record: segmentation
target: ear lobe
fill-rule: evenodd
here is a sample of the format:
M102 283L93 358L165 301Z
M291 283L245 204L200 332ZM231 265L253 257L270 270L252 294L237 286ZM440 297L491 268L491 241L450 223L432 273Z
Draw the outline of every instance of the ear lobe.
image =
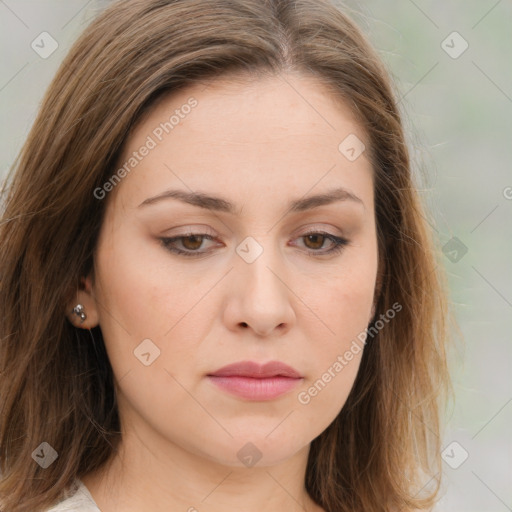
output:
M69 303L66 309L66 316L71 323L76 327L86 329L90 329L98 325L99 321L98 309L97 308L91 276L90 275L85 278L81 277L81 283L79 288L76 293L73 301Z

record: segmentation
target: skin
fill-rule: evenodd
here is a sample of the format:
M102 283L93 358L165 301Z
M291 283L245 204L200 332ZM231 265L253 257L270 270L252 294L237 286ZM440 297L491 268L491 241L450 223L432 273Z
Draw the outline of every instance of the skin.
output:
M108 465L82 479L103 512L152 510L156 511L321 511L305 491L304 480L310 443L330 425L344 405L358 371L362 350L307 404L300 403L297 396L312 386L371 322L378 261L372 168L366 152L351 162L337 148L350 133L366 143L366 135L346 105L337 100L313 77L289 74L248 81L223 79L193 86L160 101L129 136L120 165L144 144L155 128L193 96L199 103L107 196L108 205L95 255L94 275L87 276L76 297L89 316L82 325L74 314L68 317L80 328L101 327L115 378L123 435L120 450ZM211 383L206 374L240 360L282 361L298 370L304 378L292 391L270 401L253 401L232 396ZM171 188L220 196L235 204L237 215L211 211L170 199L139 207L142 202ZM344 187L363 202L345 200L300 212L287 212L288 201ZM204 253L196 258L172 254L159 238L184 235L189 231L213 234L215 240L184 238L173 246ZM161 354L147 367L133 353L144 339L151 339ZM253 237L264 251L250 264L235 251L246 237ZM328 238L307 238L306 232L324 232L350 240L340 253L320 256L334 245ZM250 441L262 456L251 468L240 461L236 453Z

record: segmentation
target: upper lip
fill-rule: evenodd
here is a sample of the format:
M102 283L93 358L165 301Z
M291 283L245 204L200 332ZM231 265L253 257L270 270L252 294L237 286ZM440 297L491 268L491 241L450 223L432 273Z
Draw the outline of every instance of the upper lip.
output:
M302 375L296 370L290 366L278 361L271 361L264 364L260 364L252 361L240 361L223 367L212 373L207 374L210 376L224 377L235 376L258 378L267 378L281 376L292 378L302 378Z

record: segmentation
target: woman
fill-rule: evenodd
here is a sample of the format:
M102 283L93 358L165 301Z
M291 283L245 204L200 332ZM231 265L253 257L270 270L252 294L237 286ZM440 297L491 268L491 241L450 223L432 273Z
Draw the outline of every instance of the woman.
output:
M348 512L428 510L436 502L440 479L440 400L449 383L445 358L447 312L444 280L418 194L415 189L397 105L384 68L355 25L327 0L166 0L124 0L113 5L91 23L69 53L51 85L7 188L0 237L3 256L0 269L1 357L1 499L3 511L267 510Z

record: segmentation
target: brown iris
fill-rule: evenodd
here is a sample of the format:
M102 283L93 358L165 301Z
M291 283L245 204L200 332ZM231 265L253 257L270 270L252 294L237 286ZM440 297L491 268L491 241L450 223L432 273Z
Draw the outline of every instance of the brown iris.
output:
M318 249L322 248L325 239L325 235L319 234L309 234L302 237L306 240L312 241L314 246L315 247L310 247L306 242L306 246L311 249Z
M185 248L192 251L200 248L203 241L204 236L200 235L190 235L188 236L182 237L182 243ZM186 241L191 241L191 243L190 244Z

